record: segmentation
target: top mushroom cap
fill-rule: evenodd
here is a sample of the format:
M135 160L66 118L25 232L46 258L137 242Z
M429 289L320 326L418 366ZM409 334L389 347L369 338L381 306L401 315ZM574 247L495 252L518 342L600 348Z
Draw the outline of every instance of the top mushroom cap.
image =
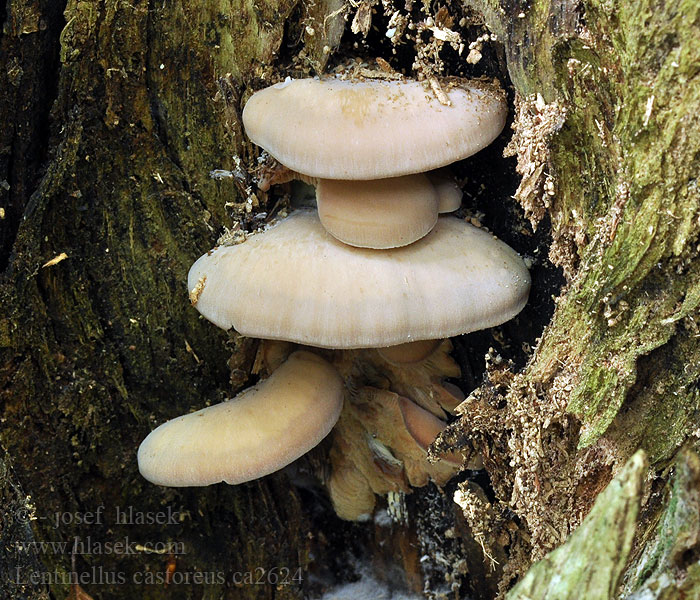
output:
M467 82L446 91L451 106L443 105L418 81L354 81L335 79L301 79L285 81L255 93L246 103L243 113L243 121L247 135L280 162L294 171L319 178L369 180L422 172L449 164L472 155L493 141L504 127L507 110L505 101L497 95Z
M416 340L444 338L497 325L515 316L526 303L530 285L529 273L516 252L490 234L455 218L443 216L429 234L417 242L400 248L385 250L353 248L338 241L324 230L315 211L299 211L263 233L255 235L235 246L217 248L201 257L189 271L188 282L192 302L205 317L225 330L233 326L240 333L253 337L291 341L326 348L378 348Z

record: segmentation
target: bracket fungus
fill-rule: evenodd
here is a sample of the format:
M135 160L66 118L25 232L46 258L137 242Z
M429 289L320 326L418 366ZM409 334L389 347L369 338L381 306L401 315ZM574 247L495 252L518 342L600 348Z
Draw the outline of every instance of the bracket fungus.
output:
M246 134L280 164L263 172L260 189L297 178L317 185L317 210L300 210L236 245L216 247L196 261L187 276L191 302L204 317L220 327L262 339L254 369L271 373L268 379L233 400L170 421L149 434L139 450L139 468L148 480L165 485L205 485L221 481L239 483L280 469L318 443L338 420L332 437L328 489L337 513L345 519L368 518L378 493L407 492L432 480L441 485L458 471L465 456L446 455L436 465L428 461L427 449L464 395L442 379L459 375L459 367L449 356L450 342L443 339L500 324L514 317L528 301L530 273L516 252L487 232L451 216L437 216L460 208L462 191L444 170L426 173L470 156L494 140L506 124L505 97L489 84L453 79L446 81L445 97L438 99L418 81L290 79L252 95L242 112ZM332 364L306 351L294 352L294 343L343 351L322 353ZM478 465L478 457L467 456L467 465Z
M138 463L141 474L152 483L167 486L202 486L222 482L236 484L258 478L278 470L295 460L315 446L329 433L338 419L343 403L343 382L334 367L314 353L297 350L269 378L244 391L235 398L168 421L151 432L142 443L138 451Z
M297 177L317 184L317 201L322 223L333 236L350 245L378 249L402 246L417 241L435 225L437 214L457 210L461 202L461 191L439 174L433 176L431 186L421 173L447 165L472 155L493 141L504 127L507 111L505 100L500 91L484 83L454 78L446 81L446 96L438 100L421 82L410 80L344 80L332 78L288 80L257 92L248 100L243 111L243 123L250 140L264 148L279 164L279 171L265 174L259 186L266 191L273 182L279 183Z

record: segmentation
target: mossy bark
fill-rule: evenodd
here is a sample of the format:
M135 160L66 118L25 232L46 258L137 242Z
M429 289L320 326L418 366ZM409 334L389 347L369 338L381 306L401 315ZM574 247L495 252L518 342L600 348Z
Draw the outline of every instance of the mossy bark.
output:
M343 2L246 1L192 2L5 0L0 43L0 250L2 441L16 469L0 473L2 496L22 487L30 499L14 498L20 515L33 514L33 532L4 511L1 541L53 541L68 545L33 550L31 559L4 545L3 565L20 566L16 580L0 582L6 597L39 597L49 589L59 599L71 593L71 549L93 542L130 542L133 553L96 548L77 557L76 571L93 573L83 588L94 597L297 598L304 588L298 585L235 585L233 574L300 568L304 577L329 561L327 536L284 474L239 487L219 486L203 490L163 490L141 480L135 465L135 448L154 424L231 395L248 381L256 343L220 333L200 321L186 299L185 278L190 262L214 244L223 227L265 208L245 190L253 182L238 166L254 162L255 152L243 137L239 111L250 92L269 80L288 44L300 48L290 74L320 72L342 39ZM513 565L503 584L562 542L590 510L596 496L639 447L645 450L657 480L640 487L641 510L630 554L638 561L653 554L638 578L616 571L609 598L624 576L626 594L658 581L698 594L697 543L686 513L659 495L680 447L697 445L700 367L698 336L700 199L696 180L700 167L700 8L695 1L537 0L527 3L470 0L450 7L454 15L480 13L501 42L517 105L514 144L523 181L515 196L541 231L551 227L550 259L564 270L568 282L528 365L516 374L493 371L473 397L478 410L453 426L452 443L489 450L486 465L498 502L508 506ZM677 551L651 552L649 544L662 517L684 532ZM138 515L116 519L131 507L145 516L177 512L176 523L138 525ZM216 180L208 175L214 168L238 172L238 179ZM685 481L696 481L694 459L683 459ZM175 567L171 582L142 583ZM184 552L167 552L167 544L183 544ZM157 542L164 554L143 550Z
M4 220L0 222L5 243L0 343L2 347L3 443L13 457L17 476L31 497L38 539L68 544L39 552L44 569L25 567L1 584L7 597L20 597L21 582L39 580L59 598L70 593L70 556L75 540L79 540L77 570L92 574L82 587L94 597L299 597L299 585L234 586L231 573L284 568L307 572L309 521L296 494L283 477L240 487L220 486L205 490L162 490L143 481L136 470L135 449L153 424L233 394L248 378L252 344L238 344L239 380L229 383L227 336L201 324L187 302L186 272L193 259L213 245L223 223L229 222L226 204L240 201L233 188L209 178L210 169L233 168L232 153L243 152L239 119L240 95L278 49L293 3L209 2L174 3L74 1L7 1L2 43L3 66L0 88L3 128L2 167ZM117 509L153 516L175 514L169 524L141 524L137 513L118 519ZM173 560L169 554L178 554L171 584L165 586L161 577ZM126 543L125 549L89 546L97 542ZM19 560L18 550L8 549L7 560ZM138 550L151 545L162 553ZM57 256L65 259L42 268Z
M516 196L533 222L551 223L550 259L563 268L568 283L557 299L555 312L525 370L509 380L492 371L491 383L474 395L474 407L510 430L504 434L468 415L455 430L455 438L496 440L509 447L511 465L492 463L498 495L528 523L530 558L537 558L562 542L588 512L598 491L639 447L647 453L653 476L637 499L646 503L637 526L635 552L645 552L663 504L656 496L680 447L697 447L700 352L698 337L700 198L696 180L700 161L700 73L698 68L700 8L696 2L540 2L528 3L468 0L467 4L484 15L488 26L504 41L508 70L517 94L518 109L511 151L518 156L518 170L523 178ZM697 545L682 558L672 554L661 577L668 592L700 594L694 580ZM620 578L614 578L603 596L580 581L577 588L564 576L559 589L549 591L547 597L616 597ZM589 536L588 549L604 548L607 534ZM506 400L509 416L493 410L494 404ZM559 571L539 566L546 579ZM628 573L639 587L645 582Z
M554 365L559 359L575 368L576 381L567 409L582 418L581 445L590 445L609 429L616 416L625 436L635 430L635 443L645 446L654 462L668 457L688 433L698 398L693 385L698 379L697 345L687 343L696 333L692 318L700 301L697 253L699 195L696 181L699 147L697 107L700 102L697 63L700 8L695 2L662 3L649 1L634 3L590 2L537 3L527 10L507 3L471 2L486 12L489 25L505 39L511 77L522 98L539 93L547 103L558 103L566 112L566 123L549 138L545 169L555 181L555 192L546 208L552 222L552 258L564 266L571 279L530 372L540 381L550 380L563 370ZM638 409L641 399L653 393L674 397L673 407L628 420L618 412L624 401ZM628 393L641 377L652 376L659 390L645 384ZM682 373L667 373L675 355L682 363ZM528 202L536 205L536 189L529 188ZM635 423L645 422L643 436ZM658 360L639 360L645 356L657 356Z

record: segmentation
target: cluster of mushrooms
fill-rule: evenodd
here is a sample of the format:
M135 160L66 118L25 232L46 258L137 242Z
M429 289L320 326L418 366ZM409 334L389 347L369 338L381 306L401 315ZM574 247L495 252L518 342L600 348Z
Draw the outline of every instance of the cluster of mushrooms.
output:
M253 94L242 113L247 136L276 160L279 166L261 179L261 189L296 177L315 184L317 209L301 209L236 245L216 247L194 263L187 278L191 302L204 317L220 327L262 339L255 369L267 377L235 398L167 422L151 432L138 449L139 471L152 483L169 486L199 486L222 482L237 484L278 471L314 447L333 430L326 483L336 512L345 519L369 518L378 494L406 491L432 480L442 485L460 468L461 457L447 455L434 464L427 460L427 448L445 426L447 416L464 397L444 378L459 376L459 369L449 356L449 337L493 326L513 318L526 304L530 285L529 271L515 251L486 231L453 216L438 216L459 208L462 193L443 171L430 172L472 155L497 137L504 125L507 111L504 97L483 83L451 80L439 96L418 81L318 79L288 80Z

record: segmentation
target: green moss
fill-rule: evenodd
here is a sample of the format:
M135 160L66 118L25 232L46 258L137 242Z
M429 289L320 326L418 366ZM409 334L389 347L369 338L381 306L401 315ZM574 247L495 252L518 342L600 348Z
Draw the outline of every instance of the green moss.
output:
M569 410L583 421L581 445L590 445L606 432L636 381L638 359L673 340L680 303L686 315L696 309L700 271L695 260L700 199L695 182L700 166L700 140L694 133L699 129L700 83L696 58L700 52L700 7L692 1L671 4L649 0L638 3L588 1L581 6L586 23L576 21L564 3L559 20L551 21L549 2L537 2L518 19L494 2L472 2L485 10L488 24L504 36L510 74L517 90L524 95L540 92L548 102L557 99L567 107L567 120L563 129L551 140L548 167L555 180L556 197L550 212L553 225L553 257L563 256L558 245L571 240L571 227L582 231L576 239L575 273L567 293L561 300L531 372L536 377L552 377L552 362L569 365L576 383L569 399ZM524 33L537 36L535 46L522 45ZM660 454L668 454L679 440L676 436ZM643 418L654 420L654 409Z
M689 119L688 108L700 104L700 85L690 85L683 78L669 78L669 73L683 66L671 66L680 57L667 46L667 32L673 30L678 46L700 48L694 29L699 23L697 5L688 2L678 9L661 6L637 6L629 13L621 3L618 11L597 12L601 7L591 2L589 28L604 32L614 27L605 17L613 13L626 28L625 34L612 36L613 46L601 43L597 51L608 71L608 82L601 77L593 88L596 97L575 86L574 102L582 106L599 105L595 98L614 97L614 120L602 126L610 129L610 137L602 135L599 144L586 145L586 152L605 142L607 151L598 150L596 163L606 160L601 171L614 174L614 185L596 188L609 194L597 211L583 210L582 214L599 215L618 207L615 229L606 228L594 220L588 221L589 236L593 241L582 253L582 276L574 284L569 302L578 302L585 312L573 311L567 327L583 322L595 333L585 337L592 345L574 349L583 359L580 381L569 404L570 410L581 417L587 430L581 444L590 444L605 432L635 381L637 359L668 342L674 334L673 321L678 302L685 301L687 309L694 310L697 306L694 295L686 296L686 289L698 287L699 275L696 267L690 264L682 279L672 277L680 256L692 257L695 251L688 237L690 216L698 214L698 199L683 192L697 167L698 139L680 144L679 135L685 138L697 125L695 114ZM624 301L631 307L618 326L609 331L602 309L611 299L614 305Z
M58 126L50 139L53 155L18 233L11 270L0 286L0 299L7 310L0 325L0 387L3 403L2 444L22 460L17 472L37 505L36 535L42 540L72 543L74 538L116 542L127 538L136 543L176 540L187 547L177 564L178 573L215 572L229 578L233 571L284 566L307 568L308 523L295 493L283 476L250 486L216 486L202 490L169 490L145 483L137 472L135 454L140 440L159 422L231 395L226 334L200 319L190 305L186 287L186 272L195 258L214 243L224 224L232 224L225 203L240 200L233 182L216 183L208 177L210 169L231 167L231 155L243 153L237 102L215 99L218 78L234 72L236 79L229 84L242 90L258 65L269 61L282 38L284 22L292 5L283 10L278 3L196 3L149 6L144 2L116 3L70 0L66 8L66 26L60 40L62 66L53 117ZM76 561L81 572L95 568L127 574L126 584L83 585L87 594L138 598L247 597L299 598L298 585L278 591L272 586L235 588L219 583L209 586L138 586L130 577L137 572L163 572L168 556L144 552L81 555ZM153 513L169 506L182 507L189 516L180 524L167 527L118 525L113 518L96 527L73 522L54 529L47 517L59 513L83 514L101 505L113 516L117 505ZM69 553L46 553L35 570L65 573L71 568ZM49 268L40 266L63 251L69 258ZM68 585L55 585L53 593L67 598ZM247 38L239 37L233 24L245 24ZM240 346L249 363L254 347Z
M563 266L570 281L557 302L554 317L543 335L534 358L518 380L526 384L507 393L510 402L527 393L526 403L534 408L543 403L563 405L580 420L578 460L604 453L619 462L643 447L657 470L668 464L682 446L696 440L700 398L697 385L700 356L697 319L700 289L699 233L700 201L696 176L700 169L700 69L696 60L700 52L700 4L691 0L669 3L657 0L628 3L617 0L554 3L537 1L528 7L494 0L469 0L467 4L480 10L504 44L509 74L522 103L535 94L566 109L566 123L555 135L542 141L547 151L534 157L534 165L552 176L556 194L544 205L541 186L530 185L528 197L521 198L526 208L544 206L552 227L551 259ZM663 572L672 589L696 597L695 564ZM576 479L563 458L537 472L536 489L546 477L557 477L562 469ZM638 525L639 547L648 548L652 518ZM535 508L518 507L523 517L539 514ZM697 531L697 523L690 518L687 531ZM666 511L674 511L673 495ZM568 496L557 499L562 507Z

